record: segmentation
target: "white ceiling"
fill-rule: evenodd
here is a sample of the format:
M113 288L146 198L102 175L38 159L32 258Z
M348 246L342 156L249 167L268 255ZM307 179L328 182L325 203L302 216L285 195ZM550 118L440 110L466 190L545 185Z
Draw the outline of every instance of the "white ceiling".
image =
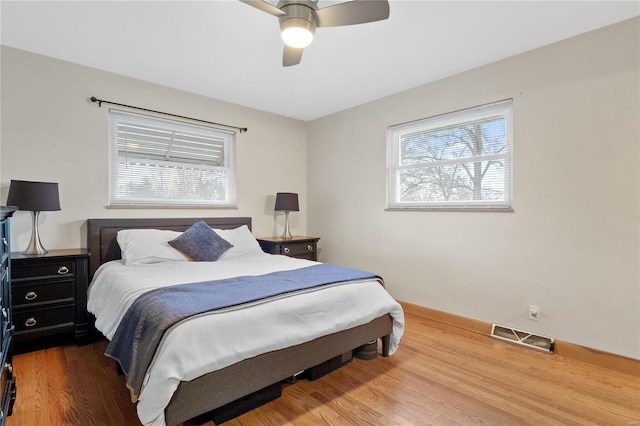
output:
M632 17L640 15L640 1L463 1L391 0L389 20L354 26L317 29L313 44L306 48L300 65L284 68L281 64L282 47L277 18L234 0L216 1L4 1L0 2L1 44L13 47L302 120L310 120L364 103ZM319 0L319 8L338 2ZM108 93L99 94L109 100Z

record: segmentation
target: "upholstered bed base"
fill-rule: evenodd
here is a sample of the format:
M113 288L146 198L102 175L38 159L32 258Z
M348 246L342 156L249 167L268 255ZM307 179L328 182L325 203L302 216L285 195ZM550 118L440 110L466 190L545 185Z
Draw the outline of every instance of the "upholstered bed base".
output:
M392 329L392 320L390 315L384 315L366 324L340 332L318 338L306 343L276 351L266 353L207 374L188 382L181 382L165 411L166 422L168 426L178 425L266 387L295 375L374 340L381 338L383 356L388 356L389 348L389 339ZM91 253L89 272L91 278L101 263L120 258L120 251L115 240L118 231L122 229L141 228L168 229L182 231L191 226L197 219L193 218L171 218L167 219L88 219L88 248ZM251 218L240 217L236 218L203 218L211 227L222 229L228 229L246 225L251 229Z
M356 348L383 335L383 355L388 356L388 336L391 332L392 323L390 315L384 315L367 324L319 338L307 343L260 355L240 362L220 370L207 374L189 382L182 382L178 388L165 412L167 426L177 425L270 385L291 377L298 373Z

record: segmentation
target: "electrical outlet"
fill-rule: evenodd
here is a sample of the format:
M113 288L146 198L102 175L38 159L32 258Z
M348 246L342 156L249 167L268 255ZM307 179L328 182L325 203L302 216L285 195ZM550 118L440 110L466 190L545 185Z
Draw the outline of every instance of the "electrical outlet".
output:
M539 307L534 305L529 305L529 319L532 320L538 321L540 318L540 314Z

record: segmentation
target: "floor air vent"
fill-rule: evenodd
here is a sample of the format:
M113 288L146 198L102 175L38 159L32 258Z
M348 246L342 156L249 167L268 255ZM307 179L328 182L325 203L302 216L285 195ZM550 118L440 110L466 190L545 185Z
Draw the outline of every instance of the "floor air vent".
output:
M494 324L493 323L491 334L491 336L508 342L547 353L553 353L554 347L554 339L549 337L538 335L528 332Z

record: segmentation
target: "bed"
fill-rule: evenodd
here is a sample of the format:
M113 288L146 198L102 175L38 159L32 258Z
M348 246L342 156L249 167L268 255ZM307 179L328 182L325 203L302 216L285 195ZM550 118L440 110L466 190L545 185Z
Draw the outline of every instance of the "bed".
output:
M402 332L403 324L402 311L397 302L395 307L387 308L388 312L380 313L373 318L355 326L330 326L340 329L288 346L261 352L205 372L199 371L197 376L179 380L161 414L156 417L141 414L141 402L137 404L142 423L154 425L178 425L239 400L297 374L327 362L368 343L380 339L382 343L382 355L387 356L394 351ZM116 238L119 231L131 229L165 230L181 232L190 229L196 220L191 218L147 219L89 219L87 223L87 246L90 251L89 272L91 278L99 271L125 269L121 264L121 250ZM219 230L239 230L243 228L251 229L251 218L243 217L202 219L212 228ZM174 336L179 336L181 331L194 325L195 320L175 325L161 343L164 352L155 354L154 365L159 365ZM288 267L288 262L298 259L254 253L251 263L253 270L263 263L277 261ZM310 295L298 295L273 301L250 308L253 317L257 311L271 304L283 307ZM236 311L224 313L235 324L244 324ZM207 262L181 262L179 267L198 267ZM96 327L109 338L101 328L105 329L99 312L96 316ZM353 288L355 292L358 286L368 286L372 288L370 283L359 283L341 287ZM210 315L200 315L196 321L212 320ZM94 310L97 305L106 305L106 302L93 300ZM217 341L217 347L222 348L226 345L224 341ZM92 280L90 291L90 306L92 289L96 280ZM155 379L150 368L151 382ZM180 342L179 337L175 337L174 342ZM184 282L195 282L186 278ZM176 357L174 353L165 357ZM171 271L178 267L171 265ZM165 385L154 387L164 389ZM94 293L99 294L97 288Z

